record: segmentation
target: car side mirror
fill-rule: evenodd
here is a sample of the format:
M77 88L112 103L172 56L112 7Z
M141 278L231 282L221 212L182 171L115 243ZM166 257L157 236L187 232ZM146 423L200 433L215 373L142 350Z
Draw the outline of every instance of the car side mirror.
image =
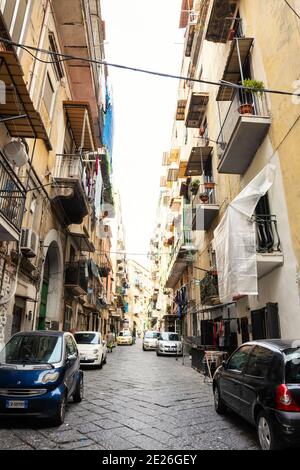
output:
M227 361L223 360L222 363L222 367L225 369L227 369L228 366Z

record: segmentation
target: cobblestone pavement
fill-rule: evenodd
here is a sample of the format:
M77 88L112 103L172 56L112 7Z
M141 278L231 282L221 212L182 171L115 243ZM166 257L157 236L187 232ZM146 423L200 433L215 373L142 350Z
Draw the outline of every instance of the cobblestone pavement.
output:
M64 425L58 428L50 428L40 423L29 423L19 422L0 424L0 449L79 449L126 450L133 449L160 450L225 449L257 449L256 434L254 429L234 414L223 417L217 416L213 407L211 385L203 382L203 377L187 365L183 365L181 357L177 360L173 357L156 357L155 352L143 352L140 341L132 347L125 346L116 348L108 356L107 365L101 370L85 370L85 398L79 405L70 402Z

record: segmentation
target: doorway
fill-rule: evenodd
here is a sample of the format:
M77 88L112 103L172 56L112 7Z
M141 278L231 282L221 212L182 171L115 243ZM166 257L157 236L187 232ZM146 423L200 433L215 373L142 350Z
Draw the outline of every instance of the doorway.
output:
M15 305L13 310L12 325L11 335L13 336L15 334L21 331L22 322L23 312L23 308L19 307L20 306Z

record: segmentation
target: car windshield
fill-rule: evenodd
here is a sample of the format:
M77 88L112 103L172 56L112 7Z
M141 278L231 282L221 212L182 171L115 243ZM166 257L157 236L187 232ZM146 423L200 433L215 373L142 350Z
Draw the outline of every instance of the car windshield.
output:
M160 338L161 339L165 341L180 341L179 335L175 333L161 333Z
M99 335L95 333L76 333L74 336L77 343L78 344L99 344Z
M150 339L156 339L158 337L159 333L150 331L151 332L146 332L145 337L145 338Z
M300 384L300 348L294 348L292 349L284 350L286 363L285 367L286 383L293 383Z
M32 335L16 335L9 341L0 354L0 364L49 364L61 362L62 352L62 338L60 337L48 335L43 336L41 335L36 336Z
M131 335L130 331L121 331L119 334L119 336L131 336Z

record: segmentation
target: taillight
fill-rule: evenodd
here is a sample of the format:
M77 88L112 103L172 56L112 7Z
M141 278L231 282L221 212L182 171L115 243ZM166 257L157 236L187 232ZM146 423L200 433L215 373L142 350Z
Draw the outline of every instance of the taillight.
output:
M294 400L289 390L285 384L281 384L277 387L276 392L276 408L277 410L293 412L300 412L300 408Z

